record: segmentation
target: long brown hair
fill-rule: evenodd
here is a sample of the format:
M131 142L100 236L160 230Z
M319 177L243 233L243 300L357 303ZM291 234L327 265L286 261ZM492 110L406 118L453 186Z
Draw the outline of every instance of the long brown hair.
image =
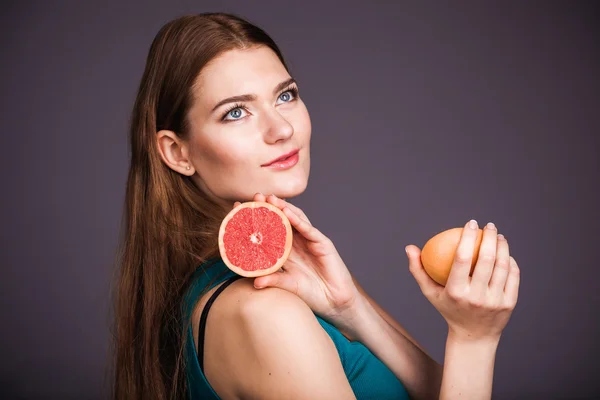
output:
M117 256L119 268L115 287L112 377L114 381L112 392L115 399L179 399L188 397L184 350L186 338L181 303L192 274L205 261L218 256L217 238L219 225L227 210L216 204L187 177L174 171L163 163L157 148L156 133L162 129L172 130L183 139L190 137L188 115L193 100L192 86L206 63L226 51L264 45L273 49L287 70L283 56L274 41L261 29L235 15L219 13L205 13L180 17L165 24L152 42L133 108L129 127L130 161L121 234Z

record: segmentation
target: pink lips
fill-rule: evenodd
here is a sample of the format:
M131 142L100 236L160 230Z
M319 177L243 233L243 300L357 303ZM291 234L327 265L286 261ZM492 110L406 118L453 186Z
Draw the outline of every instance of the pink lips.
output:
M294 150L296 151L291 152L286 155L279 158L279 159L275 160L270 163L262 166L273 169L282 170L290 168L297 164L299 160L299 150Z
M266 164L261 165L264 166L270 166L276 163L282 162L283 161L296 155L299 151L299 149L295 149L273 160Z

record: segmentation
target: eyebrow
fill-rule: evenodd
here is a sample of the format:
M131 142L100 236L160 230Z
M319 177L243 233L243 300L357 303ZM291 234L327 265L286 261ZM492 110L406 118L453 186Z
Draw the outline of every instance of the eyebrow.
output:
M248 102L256 100L256 96L251 94L245 94L243 95L233 96L222 100L213 107L211 113L220 107L225 104L237 102ZM291 78L278 84L273 91L273 94L276 94L291 84L296 83L295 79Z

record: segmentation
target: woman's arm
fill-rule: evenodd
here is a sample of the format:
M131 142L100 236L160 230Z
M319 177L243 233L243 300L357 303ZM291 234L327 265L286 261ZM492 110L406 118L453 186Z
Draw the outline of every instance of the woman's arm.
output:
M366 296L360 296L358 303L354 308L356 314L347 320L348 326L338 327L342 332L347 332L349 337L362 343L380 360L390 369L403 384L412 399L438 399L442 382L442 366L425 353L422 349L399 330L392 323L398 324L389 314L388 317L393 323L388 322L384 316L385 312L378 312L376 303L369 301Z
M360 294L367 299L370 304L384 320L404 336L417 347L422 351L425 356L429 358L433 362L435 362L429 355L421 345L408 333L404 327L387 312L367 293L354 276L352 276L353 281Z
M206 366L206 375L214 389L224 398L254 399L327 400L332 399L349 400L356 399L346 375L335 345L329 336L322 328L311 310L302 299L287 291L276 288L259 291L254 288L250 280L243 279L230 290L225 292L213 306L209 328L220 333L205 343L211 352L208 356Z
M483 399L490 398L492 385L495 356L499 340L466 340L450 332L447 337L445 358L443 367L433 360L382 316L368 299L363 297L356 308L357 312L353 319L352 328L346 328L351 331L352 338L361 342L400 379L412 399Z
M447 337L445 358L440 399L466 399L483 400L491 398L495 357L499 340L463 341L450 333Z
M420 249L415 245L406 246L410 269L424 295L441 314L448 324L448 332L460 333L461 345L457 347L455 337L448 344L449 353L443 368L429 357L402 328L359 288L331 240L312 225L302 210L274 196L269 196L267 200L284 211L295 229L293 247L283 272L256 278L254 282L256 288L277 287L291 292L303 299L313 312L327 319L347 336L363 343L402 381L411 396L417 398L444 398L452 395L452 388L458 388L463 397L489 397L491 393L484 394L481 388L492 388L486 384L470 387L463 386L463 379L449 384L459 369L466 364L471 368L479 368L478 364L471 364L474 357L487 357L485 365L493 364L495 352L467 351L466 361L456 361L457 348L464 348L464 343L471 343L467 348L479 348L471 344L482 338L493 338L496 344L517 302L520 272L514 258L510 257L508 243L491 223L484 230L478 258L471 278L472 263L478 236L477 223L473 220L465 224L454 258L447 284L443 286L434 281L426 272L420 262ZM255 201L264 201L265 197L257 193ZM483 371L466 371L467 375ZM442 374L447 374L442 385ZM491 375L490 368L483 368Z
M437 398L441 384L443 367L431 357L415 339L408 333L405 328L387 312L371 297L367 293L353 275L353 280L358 290L370 306L367 310L372 308L386 324L375 317L375 324L381 324L383 328L374 332L384 332L392 346L397 347L398 359L389 361L393 363L401 358L409 358L414 360L405 367L403 373L394 370L391 365L383 361L396 375L403 382L412 398L418 399ZM364 344L375 354L373 347L383 346L377 338L359 340L349 329L343 329L342 333L350 340L358 340ZM387 354L389 359L390 350L383 347L381 351ZM372 342L370 346L364 342ZM373 316L367 318L373 320ZM411 379L410 376L416 377Z

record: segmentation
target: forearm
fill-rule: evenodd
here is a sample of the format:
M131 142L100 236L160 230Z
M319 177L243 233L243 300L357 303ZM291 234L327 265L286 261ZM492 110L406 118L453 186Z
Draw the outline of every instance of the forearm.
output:
M353 339L360 341L392 371L404 385L412 399L487 399L491 398L494 366L498 340L472 341L461 339L451 333L447 336L445 357L443 367L432 359L383 317L365 297L357 308L352 326L345 328Z
M367 293L353 275L353 280L357 289L361 295L367 299L371 305L385 321L389 324L421 350L430 358L431 358L427 353L413 337L384 309Z
M498 344L498 340L480 341L476 342L459 339L449 333L447 340L440 396L440 400L449 399L471 399L482 400L491 398L495 357Z
M361 342L380 360L390 369L403 384L412 399L438 399L442 376L442 366L434 360L385 319L366 298L361 298L351 325L346 328L352 338Z

